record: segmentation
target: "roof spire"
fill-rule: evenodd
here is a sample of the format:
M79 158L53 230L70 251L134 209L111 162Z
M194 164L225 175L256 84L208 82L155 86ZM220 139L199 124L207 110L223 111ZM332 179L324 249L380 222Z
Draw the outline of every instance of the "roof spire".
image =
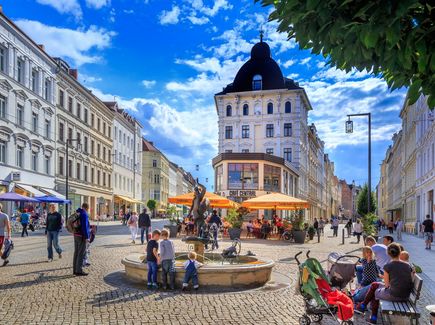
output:
M260 41L262 44L263 40L264 32L262 25L260 27Z

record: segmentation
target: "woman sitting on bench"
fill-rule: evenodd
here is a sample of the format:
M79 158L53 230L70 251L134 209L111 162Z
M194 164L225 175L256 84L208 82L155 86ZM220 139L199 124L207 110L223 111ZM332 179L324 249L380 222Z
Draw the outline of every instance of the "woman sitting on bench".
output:
M372 324L377 324L377 316L380 300L395 301L404 301L408 300L413 287L412 270L411 266L407 263L400 260L399 256L401 251L400 246L396 243L391 243L387 249L388 254L391 258L391 262L386 264L384 267L384 283L380 282L376 282L372 283L363 302L357 305L357 310L363 313L370 302L371 306L371 317L369 322Z

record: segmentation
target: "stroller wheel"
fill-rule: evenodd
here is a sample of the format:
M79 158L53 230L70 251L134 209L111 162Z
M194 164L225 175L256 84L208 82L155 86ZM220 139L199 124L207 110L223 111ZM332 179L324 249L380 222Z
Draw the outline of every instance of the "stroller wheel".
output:
M306 315L302 316L299 319L299 324L302 325L310 325L311 323L311 322L310 318Z
M323 315L319 314L315 314L311 315L311 320L314 322L319 322L323 319Z

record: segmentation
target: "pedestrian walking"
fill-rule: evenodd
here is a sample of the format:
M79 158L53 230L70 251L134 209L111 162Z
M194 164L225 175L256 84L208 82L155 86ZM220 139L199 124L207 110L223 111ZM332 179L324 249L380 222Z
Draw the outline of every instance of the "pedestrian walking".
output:
M74 234L74 244L73 267L73 274L77 276L84 276L89 275L83 271L83 263L86 252L87 247L87 243L90 238L90 230L88 211L89 211L89 207L88 203L83 203L81 207L76 212L79 216L79 220L80 226Z
M0 256L2 256L4 252L3 249L3 245L4 247L5 240L10 240L11 238L11 227L9 217L6 213L3 212L3 207L0 203ZM9 262L8 258L6 257L3 262L2 266L6 266Z
M434 229L433 230L434 224L434 223L429 214L428 216L427 214L426 219L422 224L424 235L426 247L424 248L430 250L433 239L433 235Z
M62 217L60 213L56 209L55 204L49 204L49 212L47 215L45 233L47 237L48 262L53 262L53 246L57 253L60 260L62 257L62 250L59 244L59 234L62 228Z
M319 221L319 230L322 235L324 235L325 220L321 217Z
M162 287L165 291L168 287L168 275L169 277L169 286L171 290L175 290L175 251L173 242L169 238L169 232L166 228L161 231L162 242L160 244L160 256L162 268Z
M128 225L131 233L132 243L133 244L135 244L136 236L137 238L138 228L138 217L136 212L132 212L131 215L131 216L128 220Z
M28 228L30 219L30 215L28 214L26 209L24 209L20 216L20 221L22 226L22 230L21 237L24 237L24 233L28 238Z
M353 225L352 220L350 217L345 226L346 230L347 228L348 237L352 236L351 235Z
M402 240L403 221L399 218L398 218L396 222L396 226L397 240Z
M387 227L390 234L393 234L394 230L394 223L392 219L388 221Z
M353 226L354 235L357 237L357 243L360 243L360 239L363 232L363 224L362 224L360 219L357 219Z
M334 217L332 220L333 235L334 237L338 237L339 220L338 217Z
M313 226L316 234L318 235L320 234L319 231L319 220L318 222L317 218L314 218Z
M145 240L144 235L146 235L146 239L147 243L149 240L149 232L151 225L151 220L149 214L147 214L147 210L145 207L142 212L139 216L139 218L138 225L141 231L141 242L143 246Z

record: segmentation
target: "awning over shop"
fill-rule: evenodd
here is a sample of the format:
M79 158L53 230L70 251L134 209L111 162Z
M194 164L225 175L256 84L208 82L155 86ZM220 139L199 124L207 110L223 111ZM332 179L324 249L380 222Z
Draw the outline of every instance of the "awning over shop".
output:
M65 200L67 198L62 194L61 194L58 192L54 190L46 188L41 188L41 191L45 192L50 195L58 198L61 199Z
M29 193L36 197L39 197L44 196L47 194L40 191L34 187L30 185L18 184L18 183L14 185L24 191Z
M115 194L114 196L118 198L127 202L133 203L142 204L142 201L137 200L129 197Z

